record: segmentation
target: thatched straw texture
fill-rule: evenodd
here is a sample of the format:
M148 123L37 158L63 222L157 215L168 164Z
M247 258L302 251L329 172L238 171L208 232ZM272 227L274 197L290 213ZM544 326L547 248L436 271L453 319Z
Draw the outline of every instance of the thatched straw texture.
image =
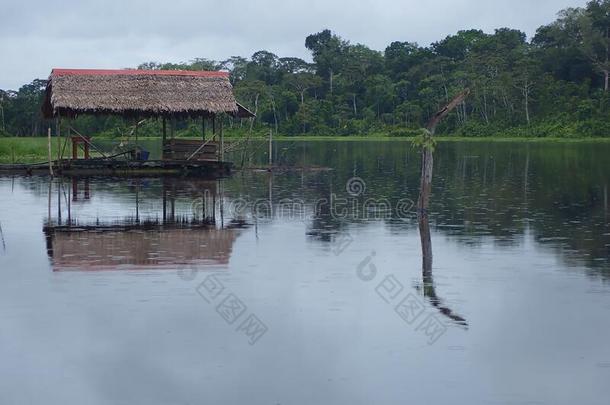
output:
M63 116L73 116L79 114L113 114L125 116L207 116L220 113L229 113L235 115L241 112L235 99L227 72L122 70L54 69L50 76L42 109L45 117L50 118L59 114Z

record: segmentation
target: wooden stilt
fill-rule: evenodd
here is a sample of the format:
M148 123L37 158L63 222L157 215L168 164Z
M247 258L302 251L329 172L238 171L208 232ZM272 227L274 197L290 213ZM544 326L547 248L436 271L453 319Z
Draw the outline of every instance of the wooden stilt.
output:
M201 118L202 134L202 140L206 141L205 140L205 118L203 115Z
M224 146L223 127L223 122L221 118L219 125L220 127L220 160L223 161L224 161Z
M49 168L49 172L52 177L54 175L53 168L52 156L51 147L51 128L49 125L48 132L48 152Z
M268 161L269 167L271 167L273 163L273 150L272 129L270 129L269 134L269 140Z
M137 117L136 118L136 123L134 131L135 135L135 146L136 160L139 160L139 154L138 137L138 133L139 121Z
M58 113L58 117L56 119L56 127L57 147L57 157L58 165L61 158L61 132L60 128L61 122L61 118Z
M165 149L167 136L166 129L166 119L164 116L162 119L162 137L161 154L161 158L162 160L166 158Z

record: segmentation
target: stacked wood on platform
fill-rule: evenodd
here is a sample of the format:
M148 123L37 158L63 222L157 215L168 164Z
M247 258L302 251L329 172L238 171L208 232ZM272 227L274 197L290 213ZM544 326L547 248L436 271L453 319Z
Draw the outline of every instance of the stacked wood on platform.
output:
M180 160L203 161L218 161L218 143L199 140L171 139L164 142L163 147L163 160ZM205 146L201 147L204 144L205 142Z

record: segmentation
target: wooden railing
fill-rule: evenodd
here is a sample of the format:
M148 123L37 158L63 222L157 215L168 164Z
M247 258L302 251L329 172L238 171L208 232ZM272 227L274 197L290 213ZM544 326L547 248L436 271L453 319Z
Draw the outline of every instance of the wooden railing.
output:
M192 160L199 161L203 160L214 161L218 161L218 142L197 140L169 139L163 145L163 160Z

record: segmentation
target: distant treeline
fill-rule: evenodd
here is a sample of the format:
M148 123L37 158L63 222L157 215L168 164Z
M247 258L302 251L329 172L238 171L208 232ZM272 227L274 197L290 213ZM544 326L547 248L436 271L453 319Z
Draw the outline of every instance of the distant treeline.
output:
M199 58L187 63L142 63L140 69L228 70L238 99L258 115L254 122L234 122L227 118L229 128L236 132L267 132L271 129L282 135L378 135L403 136L414 134L432 114L454 94L466 87L471 88L471 96L439 128L438 133L468 136L549 136L563 137L610 136L609 108L610 36L610 0L592 0L583 8L570 8L560 12L556 21L539 28L530 41L522 31L506 28L497 29L492 35L479 30L464 30L424 48L411 42L392 42L382 53L361 44L353 44L328 30L307 36L305 46L312 53L313 64L294 57L280 57L268 51L258 51L249 58L236 56L220 62ZM46 80L35 80L16 91L0 91L0 132L6 135L24 136L43 135L48 125L41 120L39 110ZM77 126L90 134L120 135L128 124L114 117L79 117ZM179 124L182 135L197 134L197 126L186 121ZM159 135L159 122L149 122L143 132Z

